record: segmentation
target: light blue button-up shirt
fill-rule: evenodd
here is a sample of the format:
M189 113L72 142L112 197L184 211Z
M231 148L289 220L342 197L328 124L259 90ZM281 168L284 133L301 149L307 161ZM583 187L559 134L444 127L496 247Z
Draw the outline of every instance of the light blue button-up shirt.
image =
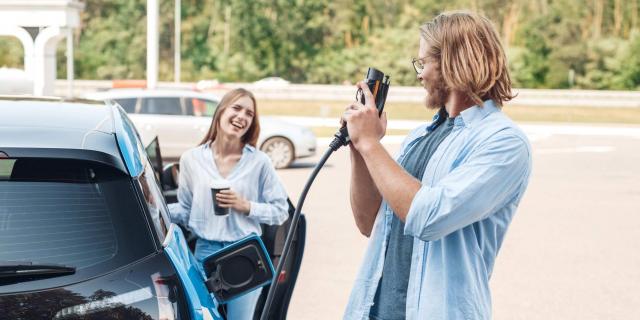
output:
M509 224L527 186L531 169L531 148L525 134L497 108L493 101L489 100L482 105L469 108L456 117L453 130L437 149L428 164L422 179L422 185L412 202L406 219L404 233L414 237L406 305L406 319L491 319L491 299L488 281L491 275L495 259ZM393 212L383 199L376 219L365 257L353 289L343 319L367 319L382 272ZM397 161L401 161L418 138L425 135L432 129L432 125L425 124L410 133L403 143Z
M268 156L262 152L249 145L244 146L241 158L226 178L222 177L217 169L210 146L206 144L186 151L182 156L180 162L179 188L177 193L178 203L169 205L172 221L188 226L199 238L218 241L235 241L254 233L261 236L260 223L275 225L282 224L288 217L287 195ZM251 202L251 209L248 215L240 213L231 208L229 215L219 216L214 214L210 185L212 180L226 179L230 181L232 190Z

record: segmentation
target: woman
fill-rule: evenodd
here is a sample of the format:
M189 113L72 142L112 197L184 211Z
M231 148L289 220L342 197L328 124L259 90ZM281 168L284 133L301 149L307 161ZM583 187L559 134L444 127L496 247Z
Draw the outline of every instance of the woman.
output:
M185 152L180 159L180 173L178 195L178 203L170 206L172 220L187 226L197 235L195 257L200 261L220 249L250 234L261 234L260 223L275 225L282 224L288 217L286 194L267 155L256 149L256 144L260 129L256 101L252 93L244 89L234 89L224 96L215 113L208 132L199 146ZM253 319L253 313L261 290L255 290L227 304L227 319ZM215 215L211 190L212 182L226 180L232 185L230 189L220 191L216 196L218 206L230 209L227 215Z

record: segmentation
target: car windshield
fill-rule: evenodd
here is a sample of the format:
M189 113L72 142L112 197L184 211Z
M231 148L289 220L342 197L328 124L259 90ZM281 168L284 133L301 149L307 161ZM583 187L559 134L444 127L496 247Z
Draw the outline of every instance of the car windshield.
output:
M16 262L25 261L41 264L55 264L74 267L79 271L71 277L89 277L112 270L146 256L154 251L153 242L129 177L116 169L98 163L78 160L44 159L0 159L0 262Z

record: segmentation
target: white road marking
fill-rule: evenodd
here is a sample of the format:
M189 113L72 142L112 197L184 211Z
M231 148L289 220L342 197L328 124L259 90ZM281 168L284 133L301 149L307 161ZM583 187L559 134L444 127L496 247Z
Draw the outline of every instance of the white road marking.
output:
M558 148L534 149L534 153L539 154L552 154L575 153L606 153L615 151L615 148L611 146L580 146L582 147L562 148Z

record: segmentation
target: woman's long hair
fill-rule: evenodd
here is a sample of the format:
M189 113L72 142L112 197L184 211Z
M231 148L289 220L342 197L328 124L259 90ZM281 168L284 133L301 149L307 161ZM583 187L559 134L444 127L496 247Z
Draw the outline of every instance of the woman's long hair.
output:
M199 145L201 145L213 142L216 138L220 127L221 116L225 109L230 106L239 99L243 97L248 97L253 101L254 107L254 116L251 124L247 132L243 135L241 139L243 143L256 147L256 145L260 131L260 127L256 100L253 94L247 90L242 88L238 88L230 91L224 95L214 114L209 130Z
M511 100L514 96L511 92L511 80L509 75L506 57L498 35L489 19L477 14L466 12L448 12L439 15L420 27L421 35L428 45L427 56L439 62L442 74L448 88L465 94L478 105L482 105L483 100L492 99L496 104L501 106L503 102Z

